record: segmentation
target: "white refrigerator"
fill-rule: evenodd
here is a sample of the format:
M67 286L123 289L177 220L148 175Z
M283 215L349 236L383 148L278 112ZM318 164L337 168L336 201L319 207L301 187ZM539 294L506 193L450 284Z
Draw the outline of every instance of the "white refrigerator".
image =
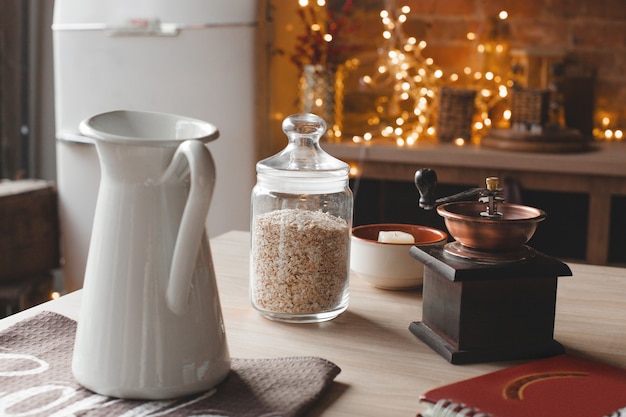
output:
M216 162L217 180L207 223L209 235L213 236L232 229L249 230L250 193L255 181L256 149L257 145L255 69L259 62L256 47L258 4L252 0L55 0L52 30L53 34L57 163L57 185L59 194L64 290L71 291L82 286L100 177L100 169L95 146L77 132L80 121L92 115L116 109L131 109L168 112L197 118L213 123L220 131L220 138L208 145Z

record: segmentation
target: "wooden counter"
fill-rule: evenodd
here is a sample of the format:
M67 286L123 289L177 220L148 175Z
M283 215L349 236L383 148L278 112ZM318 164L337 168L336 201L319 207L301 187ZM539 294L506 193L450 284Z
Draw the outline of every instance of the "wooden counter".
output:
M587 235L586 261L595 264L606 264L609 252L611 197L617 195L626 195L626 142L598 142L590 152L564 154L517 152L490 149L472 145L458 146L451 144L426 143L403 147L388 143L370 143L363 145L346 143L323 143L322 148L332 155L358 167L358 174L363 178L382 180L411 181L417 169L427 167L436 170L440 183L465 185L472 187L483 187L486 176L497 176L501 178L514 178L525 189L547 191L584 193L589 195L589 209Z
M251 307L248 297L249 236L248 232L230 232L211 240L211 244L230 352L234 358L258 358L318 355L337 364L342 370L333 385L309 416L342 417L412 417L422 410L418 397L428 389L509 366L520 361L469 365L451 365L409 332L410 322L421 319L422 309L421 293L417 291L388 291L375 289L355 275L351 276L350 305L346 312L333 321L317 324L283 324L264 319ZM570 264L574 276L560 278L558 283L555 339L564 345L569 353L592 358L626 368L626 269L577 264ZM77 291L54 301L0 320L0 329L43 310L53 310L78 320L82 292Z

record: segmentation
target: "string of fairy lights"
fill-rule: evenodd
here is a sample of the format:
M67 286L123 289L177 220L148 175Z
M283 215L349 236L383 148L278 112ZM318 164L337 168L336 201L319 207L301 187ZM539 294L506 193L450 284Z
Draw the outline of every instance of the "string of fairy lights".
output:
M474 43L477 52L485 64L479 71L467 65L462 71L447 74L437 66L432 58L424 56L422 52L427 46L427 42L405 34L403 27L411 10L407 5L394 10L383 9L379 14L383 26L382 45L378 50L378 59L373 73L361 76L360 83L375 91L386 91L376 99L375 109L367 120L367 125L363 132L352 137L352 142L365 143L375 140L393 140L399 146L410 146L422 140L432 140L436 139L437 100L440 88L446 86L476 89L475 112L472 122L472 141L477 141L493 127L507 128L511 117L509 102L510 92L515 83L514 77L511 73L510 62L506 59L509 55L509 45L506 39L486 39L473 32L466 33L467 40ZM611 128L612 120L608 115L601 118L601 126L595 128L593 134L597 139L620 140L624 137L623 130ZM509 14L503 10L497 16L496 20L505 21ZM333 36L326 32L322 38L327 42L333 42ZM315 0L316 7L326 7L326 0ZM299 0L300 7L310 7L309 0ZM310 29L317 31L323 30L323 26L318 24ZM462 146L466 141L460 138L453 142ZM342 137L342 131L335 131L335 137Z
M384 26L383 37L385 41L379 53L379 57L375 74L362 76L363 83L374 88L386 88L391 94L378 98L376 105L376 115L368 120L368 125L378 127L380 135L385 138L395 138L398 145L413 144L422 136L434 137L435 133L434 123L435 117L435 102L437 91L443 72L435 67L433 59L424 57L421 52L427 45L425 41L419 41L413 37L407 37L402 29L402 24L406 21L410 8L404 5L395 16L387 10L381 11L380 16ZM364 140L370 140L375 134L370 131L363 135Z
M453 73L446 75L442 69L438 68L432 58L423 56L422 52L427 46L427 42L406 35L402 27L411 9L406 5L397 10L381 10L380 17L384 28L382 34L384 41L383 45L379 50L379 60L376 67L376 73L362 76L362 83L376 89L387 87L391 94L379 98L376 108L376 115L368 120L369 131L352 137L353 142L367 142L379 137L394 139L398 146L410 146L421 140L436 139L437 96L439 89L445 85L470 86L478 91L475 102L477 109L472 128L475 138L482 134L493 125L493 111L499 105L506 102L512 82L502 74L490 70L485 72L475 71L466 66L462 73ZM476 50L481 54L505 54L509 46L498 43L494 45L479 43ZM509 106L501 106L500 113L497 118L499 124L507 123L511 115ZM467 33L468 40L476 40L476 33ZM502 11L499 19L506 19L508 14ZM458 138L454 143L463 144L466 140Z

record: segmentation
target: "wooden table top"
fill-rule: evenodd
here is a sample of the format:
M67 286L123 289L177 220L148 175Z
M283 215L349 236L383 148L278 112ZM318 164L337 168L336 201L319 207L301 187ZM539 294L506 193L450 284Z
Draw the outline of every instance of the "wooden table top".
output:
M421 318L421 293L417 291L387 291L374 288L354 274L351 278L350 303L347 311L333 321L316 324L289 324L273 322L263 318L251 307L248 298L249 232L233 231L210 240L231 356L235 358L258 358L300 356L319 356L334 362L342 369L331 388L309 416L414 416L424 408L419 403L420 394L431 388L499 369L519 362L507 362L465 365L451 365L409 332L408 324ZM621 268L578 264L569 264L574 276L559 278L555 327L555 339L564 345L567 352L599 360L626 368L626 269ZM55 300L0 320L0 330L41 310L51 310L78 319L81 294L80 290Z

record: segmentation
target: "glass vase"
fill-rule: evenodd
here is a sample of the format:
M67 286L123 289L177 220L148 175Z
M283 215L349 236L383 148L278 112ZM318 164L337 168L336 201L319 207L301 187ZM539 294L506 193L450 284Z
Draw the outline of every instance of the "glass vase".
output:
M299 86L300 93L299 98L300 109L302 113L310 113L315 114L325 120L329 128L327 135L330 137L338 137L341 135L343 106L343 81L344 75L343 66L339 65L332 65L328 66L318 65L303 65Z

